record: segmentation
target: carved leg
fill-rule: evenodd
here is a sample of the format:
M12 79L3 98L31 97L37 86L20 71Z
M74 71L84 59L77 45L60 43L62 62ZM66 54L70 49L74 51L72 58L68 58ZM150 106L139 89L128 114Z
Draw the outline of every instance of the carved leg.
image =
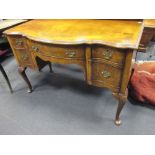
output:
M120 117L120 114L125 104L125 101L119 100L119 102L116 114L115 123L117 125L121 125L122 121L121 123Z
M118 99L119 103L117 109L115 120L115 124L119 126L120 124L121 126L121 122L122 123L120 118L120 114L124 106L127 99L128 94L127 96L128 92L129 91L126 91L126 94L117 94L113 93L114 96Z
M31 93L32 91L32 87L30 82L25 72L26 68L20 67L19 66L18 71L19 73L27 84L28 86L28 91L26 92Z
M51 62L48 62L49 68L51 73L53 73L52 65Z
M0 70L2 73L9 87L11 93L13 93L13 92L10 82L6 73L2 65L0 63Z

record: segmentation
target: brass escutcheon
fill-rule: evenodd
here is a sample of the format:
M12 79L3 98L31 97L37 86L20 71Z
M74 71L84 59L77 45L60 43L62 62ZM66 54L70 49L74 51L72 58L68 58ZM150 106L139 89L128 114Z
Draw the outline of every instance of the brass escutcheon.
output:
M111 73L105 70L100 73L102 74L104 78L108 78L111 77Z
M22 55L22 59L24 60L28 60L28 56L26 55Z
M32 48L35 52L39 52L39 48L38 47L33 45Z
M16 39L16 44L17 46L21 46L23 42L21 39Z
M77 52L71 51L64 53L70 57L70 58L75 57L76 53Z
M113 54L113 52L109 50L107 50L103 52L103 55L106 60L110 60L112 58Z

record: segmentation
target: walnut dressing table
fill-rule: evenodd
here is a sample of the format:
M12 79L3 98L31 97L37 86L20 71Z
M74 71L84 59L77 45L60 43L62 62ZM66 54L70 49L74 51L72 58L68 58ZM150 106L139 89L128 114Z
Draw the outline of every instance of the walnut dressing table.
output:
M90 85L109 88L114 96L119 102L116 114L115 123L116 125L120 125L121 121L119 117L121 111L124 105L128 95L127 86L128 88L128 83L131 73L132 66L136 50L138 49L143 29L143 25L142 22L134 21L108 20L32 20L28 22L15 27L8 30L4 32L10 44L13 51L15 57L19 65L19 72L28 85L29 91L30 93L32 91L32 87L25 73L25 69L28 67L35 70L39 70L47 64L49 64L51 72L52 71L52 67L50 62L64 64L76 64L80 65L83 70L85 77L86 82Z

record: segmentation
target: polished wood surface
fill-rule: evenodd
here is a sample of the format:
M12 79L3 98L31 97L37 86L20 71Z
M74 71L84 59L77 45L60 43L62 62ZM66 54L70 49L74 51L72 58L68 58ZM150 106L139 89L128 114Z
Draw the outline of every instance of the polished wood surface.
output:
M139 43L143 28L143 24L138 21L107 20L34 20L6 31L5 32L10 44L13 51L15 57L19 65L19 72L22 76L27 84L29 88L30 93L32 91L32 87L25 73L25 69L28 67L35 70L39 70L44 67L44 65L48 64L52 72L52 68L50 62L54 63L67 64L75 64L80 65L84 73L85 80L89 85L93 85L99 87L104 87L110 89L112 93L119 101L118 109L116 114L115 123L119 126L121 122L119 116L124 104L127 97L127 90L129 79L131 74L132 66L136 51L135 48L139 47Z
M139 51L146 52L146 50L150 41L154 39L152 38L155 38L155 20L153 19L147 19L143 20L144 29L142 35L139 47Z
M146 27L155 28L155 19L144 19L144 27Z
M140 39L143 27L142 26L142 22L138 21L133 21L111 20L33 20L28 22L14 28L5 31L5 34L9 35L13 35L17 34L18 35L25 36L26 38L34 40L48 43L61 44L83 44L81 43L93 44L95 43L107 45L120 48L138 48L139 43L139 39Z

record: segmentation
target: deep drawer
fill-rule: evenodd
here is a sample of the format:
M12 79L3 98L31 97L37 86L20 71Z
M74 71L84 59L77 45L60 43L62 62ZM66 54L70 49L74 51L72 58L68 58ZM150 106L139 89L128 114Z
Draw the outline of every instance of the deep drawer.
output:
M115 68L105 63L101 63L95 62L93 60L92 65L92 82L95 82L99 84L99 86L104 87L110 88L119 89L120 85L121 78L122 72L122 70L117 68Z

